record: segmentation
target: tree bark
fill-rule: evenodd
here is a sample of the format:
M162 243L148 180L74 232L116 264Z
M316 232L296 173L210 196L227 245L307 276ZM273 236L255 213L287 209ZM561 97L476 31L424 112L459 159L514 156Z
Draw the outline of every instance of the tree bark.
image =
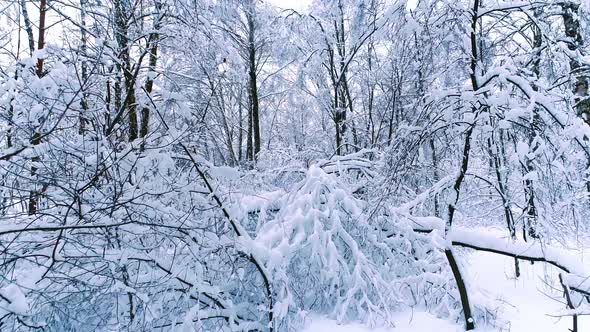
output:
M526 222L525 226L528 234L531 238L538 238L537 227L538 213L535 202L534 180L530 178L526 178L524 183L525 187L526 213ZM529 153L527 154L523 168L524 174L530 174L535 171L533 159L529 157L530 152L534 153L538 147L537 139L539 135L538 131L541 123L538 107L533 108L533 115L530 128L527 134L528 138ZM542 34L538 26L533 24L532 28L533 36L533 58L531 70L537 79L540 77L540 68L542 41ZM538 87L535 83L532 87L534 91L538 91ZM539 15L535 10L535 18Z
M574 52L570 59L570 69L575 78L573 89L577 113L586 123L590 125L590 101L588 98L588 90L589 86L588 77L588 68L580 62L581 55L581 48L583 45L583 38L581 32L579 17L579 4L574 2L565 2L561 4L562 8L562 14L564 22L565 34L568 39L568 47L570 51Z
M123 0L115 0L115 21L116 29L115 33L119 48L119 59L122 64L117 66L122 69L126 92L125 103L127 108L129 129L128 130L128 138L130 142L138 138L138 127L137 106L135 92L135 76L132 69L130 56L128 30L128 21L127 16L131 9L126 6L123 2Z
M81 20L80 25L81 51L81 55L83 59L81 63L81 77L82 81L81 84L83 92L82 93L82 97L80 103L81 110L79 118L79 134L83 134L85 132L87 119L85 117L85 113L87 113L88 107L88 94L84 86L88 78L88 68L86 59L87 55L87 41L86 20L87 0L80 0L80 16Z
M464 316L466 324L466 330L473 330L475 327L475 323L471 311L467 289L460 270L451 248L447 248L445 251L445 255L448 261L452 271L457 284L461 302L463 307Z
M334 78L335 84L334 88L335 92L335 105L334 116L336 127L336 135L337 155L341 155L345 153L346 149L345 136L347 128L346 124L347 118L347 99L345 87L346 77L346 62L345 64L346 49L344 37L344 14L342 2L343 1L339 0L338 5L338 9L339 17L334 22L334 28L336 39L336 48L339 58L339 70Z
M561 272L559 275L559 279L563 289L565 298L566 298L566 304L568 309L575 309L575 306L571 298L570 290L569 286L564 283L563 278ZM572 327L571 332L578 332L578 317L576 314L572 315Z
M239 94L238 101L238 121L239 125L238 140L238 161L241 165L241 163L243 159L243 146L242 148L243 142L243 116L242 97L242 91L241 89Z
M161 28L161 11L162 5L160 1L155 1L155 7L153 29L155 31L150 34L149 43L150 50L148 68L148 76L145 85L145 92L149 95L152 93L156 69L158 53L159 33L159 29ZM140 137L145 138L149 131L150 111L150 107L144 106L141 112L141 118Z
M251 92L250 90L249 97L248 114L247 123L248 127L247 131L246 144L246 158L249 162L254 160L253 145L253 129L252 106L252 99Z
M453 187L454 197L448 208L448 218L445 227L445 235L448 235L453 223L454 216L460 195L460 190L468 168L473 130L475 126L475 122L469 125L466 133L460 170ZM468 293L459 268L452 251L451 248L446 248L445 253L450 265L459 291L465 320L465 326L466 330L472 330L476 327L472 316ZM476 31L478 18L478 12L480 4L479 0L474 0L473 5L470 37L471 47L470 74L470 79L472 84L472 88L474 92L479 89L476 74L478 58L477 41ZM473 106L473 113L476 114L478 110Z
M27 34L28 40L28 45L30 53L30 56L32 56L35 50L34 39L33 31L31 22L28 13L25 0L21 0L21 7L25 26L25 30Z
M46 14L47 8L47 0L41 0L39 7L39 14L38 41L37 50L43 50L45 43ZM37 183L32 183L33 188L29 195L28 210L29 215L37 214L39 193L35 187ZM36 155L30 159L33 164L31 167L31 181L36 182L36 176L38 172L38 168L34 164L40 161L40 157ZM36 74L40 79L44 74L43 72L44 68L44 58L42 57L37 60ZM31 140L31 144L34 146L40 144L41 136L39 132L39 128L35 128Z
M500 155L504 156L505 151L503 147L504 143L503 142L502 129L500 129L498 141L494 142L493 136L487 139L488 150L491 158L490 163L494 170L502 204L504 212L504 216L508 231L512 239L516 239L516 229L512 212L510 206L510 201L508 195L509 195L505 179L502 175L501 169L505 166L502 162L504 158L501 158ZM514 264L516 277L520 277L520 271L518 259L515 259Z
M260 122L258 89L257 86L257 53L255 35L256 31L255 16L255 5L253 1L250 1L246 14L248 29L249 80L251 116L250 120L251 124L253 144L253 149L250 161L256 161L261 148Z
M38 50L42 50L44 48L45 42L46 15L47 7L47 0L41 0L39 9L40 13L39 25L38 46ZM37 61L37 75L40 79L43 75L44 58L39 58Z

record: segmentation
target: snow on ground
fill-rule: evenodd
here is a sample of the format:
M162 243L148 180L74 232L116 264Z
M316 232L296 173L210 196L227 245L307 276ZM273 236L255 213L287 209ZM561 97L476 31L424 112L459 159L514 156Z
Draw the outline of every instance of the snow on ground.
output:
M559 318L550 316L557 314L564 309L562 294L560 290L547 285L542 279L547 274L554 282L552 286L560 288L557 276L557 269L542 263L536 263L532 265L528 262L520 262L522 276L518 279L514 279L514 261L510 258L491 253L476 252L467 257L463 257L463 270L470 274L470 288L476 288L486 297L490 300L496 299L502 303L503 310L499 314L501 320L507 322L503 328L478 327L477 332L568 332L572 321L570 317ZM397 315L394 319L397 327L388 329L371 329L359 324L338 325L335 321L324 319L314 319L303 332L456 332L463 331L463 326L461 322L453 322L438 318L431 314L419 311L412 312L408 311ZM590 331L590 317L579 317L579 331Z
M501 318L509 322L509 331L556 332L567 332L571 327L572 321L571 317L551 317L564 310L565 306L559 282L557 278L558 270L546 264L538 263L532 265L528 262L520 261L521 275L519 279L514 279L514 259L503 257L490 253L483 253L479 252L470 256L468 263L464 266L471 271L472 285L476 284L482 290L488 293L494 298L505 301L504 311ZM579 317L579 331L590 331L590 319L586 317ZM552 282L549 286L542 280L546 274Z
M424 331L433 332L457 332L459 326L447 320L437 318L431 314L420 311L411 312L409 311L399 314L394 318L396 323L396 328L383 328L371 329L360 324L356 324L338 325L334 320L320 319L313 320L309 327L302 332L391 332L420 332Z

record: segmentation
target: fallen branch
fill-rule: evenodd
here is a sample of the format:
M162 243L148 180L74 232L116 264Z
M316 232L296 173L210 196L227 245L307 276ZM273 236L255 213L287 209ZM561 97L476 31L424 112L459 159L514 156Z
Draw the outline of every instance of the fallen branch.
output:
M547 246L537 241L533 242L525 242L521 240L515 240L499 238L490 234L454 227L447 235L446 240L450 242L453 246L457 246L485 252L489 252L501 255L533 262L543 262L554 266L567 273L563 275L563 282L570 290L575 291L587 297L590 297L590 274L584 268L582 262L572 256L563 249ZM410 220L414 223L413 231L422 233L444 232L444 220L434 217L414 217Z
M459 227L455 227L448 233L447 238L454 245L482 251L491 252L506 256L520 258L531 261L536 261L545 262L557 267L566 272L580 275L586 273L579 262L562 249L550 247L538 242L525 242L521 240L513 240L501 238L485 233L480 232ZM416 217L409 219L414 223L413 228L414 232L426 233L430 233L434 231L444 232L444 220L434 217ZM590 287L590 281L587 286Z

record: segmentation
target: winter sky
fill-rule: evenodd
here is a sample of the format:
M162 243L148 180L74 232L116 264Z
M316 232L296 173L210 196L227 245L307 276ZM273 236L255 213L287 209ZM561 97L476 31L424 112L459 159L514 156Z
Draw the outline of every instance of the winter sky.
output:
M305 10L312 0L268 0L272 3L279 7L287 9L288 8L294 9L298 11L300 11Z

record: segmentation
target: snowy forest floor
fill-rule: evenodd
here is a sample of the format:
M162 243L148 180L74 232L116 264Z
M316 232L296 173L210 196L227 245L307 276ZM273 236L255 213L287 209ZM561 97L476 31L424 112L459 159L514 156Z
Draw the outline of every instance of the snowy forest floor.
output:
M462 255L463 265L463 271L470 275L470 289L474 301L496 301L500 309L497 313L500 327L490 327L480 323L476 331L485 332L568 332L572 325L571 317L557 317L565 308L563 295L559 288L558 269L543 263L520 262L521 275L518 279L514 279L514 259L491 253L468 251L468 256ZM392 328L371 329L360 324L352 324L340 325L334 321L321 318L312 319L304 332L455 332L464 331L462 322L453 322L446 319L441 319L430 313L416 309L400 313L394 319L396 326ZM590 317L583 316L579 318L579 331L590 331ZM586 245L584 252L584 262L590 261L590 246Z

